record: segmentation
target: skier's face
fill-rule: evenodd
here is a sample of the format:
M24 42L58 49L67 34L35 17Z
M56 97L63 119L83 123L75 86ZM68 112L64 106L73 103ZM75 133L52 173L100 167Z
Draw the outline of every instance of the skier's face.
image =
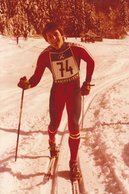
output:
M50 45L56 49L60 49L62 46L64 41L62 36L59 30L57 29L58 30L53 30L46 33L47 41L49 44L52 44Z

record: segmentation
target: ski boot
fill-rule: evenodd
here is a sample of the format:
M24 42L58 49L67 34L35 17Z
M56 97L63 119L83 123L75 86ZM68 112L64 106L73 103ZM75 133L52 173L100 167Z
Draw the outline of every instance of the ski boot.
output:
M77 163L75 160L74 162L72 161L69 162L70 170L70 177L72 181L79 180L82 176Z
M59 150L55 143L51 142L49 142L50 148L49 146L50 151L50 155L51 159L53 157L58 157Z

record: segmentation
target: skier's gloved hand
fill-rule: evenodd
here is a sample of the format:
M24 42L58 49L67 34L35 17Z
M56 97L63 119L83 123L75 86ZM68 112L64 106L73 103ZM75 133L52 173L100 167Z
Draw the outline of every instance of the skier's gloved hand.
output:
M31 86L29 82L26 77L25 75L24 77L20 78L20 80L18 84L18 88L19 87L25 90L31 88Z
M91 87L90 83L85 81L84 83L83 81L83 84L81 88L81 95L84 96L89 94L90 92Z

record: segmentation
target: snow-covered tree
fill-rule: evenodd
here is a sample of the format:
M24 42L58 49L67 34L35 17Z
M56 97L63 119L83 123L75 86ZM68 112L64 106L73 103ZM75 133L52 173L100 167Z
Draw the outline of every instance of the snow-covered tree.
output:
M86 33L90 30L96 34L103 34L103 36L108 36L108 32L112 36L114 36L116 26L121 25L121 29L122 29L120 33L125 33L124 28L126 31L126 26L129 26L129 4L128 0L104 0L106 1L100 0L99 1L93 0L0 0L0 29L1 33L14 35L17 34L22 35L26 32L27 33L33 33L42 34L43 28L47 21L53 21L63 26L66 36L79 36Z

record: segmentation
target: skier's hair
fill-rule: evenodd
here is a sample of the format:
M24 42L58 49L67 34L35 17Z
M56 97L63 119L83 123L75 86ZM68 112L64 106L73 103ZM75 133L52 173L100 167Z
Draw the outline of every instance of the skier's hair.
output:
M60 26L53 22L48 22L45 26L43 30L42 34L45 40L47 41L47 37L46 34L51 31L55 30L59 30L61 34L62 35L63 35L63 31L61 27L62 26Z

